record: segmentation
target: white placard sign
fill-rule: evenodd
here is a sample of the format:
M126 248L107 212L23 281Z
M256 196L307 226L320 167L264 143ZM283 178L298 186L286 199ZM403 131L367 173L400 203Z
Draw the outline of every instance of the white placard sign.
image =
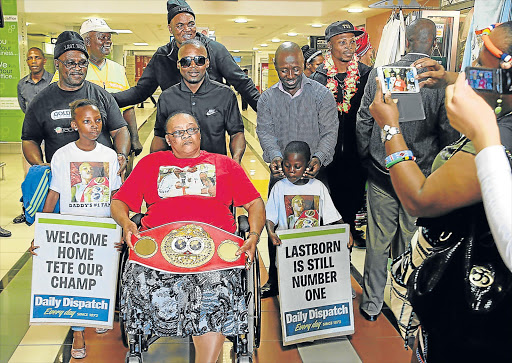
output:
M345 224L338 224L329 226L277 231L283 244L277 248L279 285L279 295L283 341L283 345L315 340L334 336L354 334L354 327L353 308L351 288L349 251L347 247L349 236L349 226Z
M115 304L115 296L119 254L113 245L121 239L121 229L112 218L98 218L47 213L37 213L35 223L35 245L41 247L35 251L38 255L33 257L30 321L31 325L44 324L112 328Z

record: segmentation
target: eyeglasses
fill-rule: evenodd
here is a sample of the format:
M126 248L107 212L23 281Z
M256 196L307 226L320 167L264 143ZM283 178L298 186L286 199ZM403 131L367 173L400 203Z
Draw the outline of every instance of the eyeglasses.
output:
M196 56L192 57L184 57L179 60L179 63L181 67L186 68L191 66L193 60L197 67L198 66L204 66L206 62L206 57L204 56Z
M189 128L185 130L177 130L173 132L169 133L165 133L171 135L175 138L181 137L182 139L186 132L189 135L193 135L199 132L200 128L198 127L192 127L194 128Z
M111 42L111 34L109 33L97 33L96 36L99 41L104 42Z
M59 62L63 64L66 69L74 69L78 66L80 68L87 68L89 63L87 60L83 60L77 63L78 62L70 61L62 61L59 59L57 59Z
M176 24L176 29L180 31L184 30L185 26L186 27L190 30L194 28L195 28L196 23L192 21L187 24L181 23Z
M347 47L352 48L357 46L356 38L352 38L348 39L342 39L337 43L344 47Z

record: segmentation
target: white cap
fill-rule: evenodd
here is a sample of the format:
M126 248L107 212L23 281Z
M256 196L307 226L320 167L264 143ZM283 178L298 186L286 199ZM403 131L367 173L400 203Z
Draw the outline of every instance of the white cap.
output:
M116 33L116 32L112 30L104 20L100 18L90 18L83 23L80 29L80 35L82 36L87 33L91 31L107 33Z

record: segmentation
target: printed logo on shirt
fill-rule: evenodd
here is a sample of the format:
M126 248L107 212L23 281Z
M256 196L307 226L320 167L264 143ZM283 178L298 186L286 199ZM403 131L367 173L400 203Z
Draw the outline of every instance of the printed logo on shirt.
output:
M77 132L77 131L70 127L66 128L61 127L57 127L53 130L58 134L59 134L71 132Z
M215 109L210 109L206 112L206 116L211 116L217 113L217 110Z
M70 162L70 187L71 199L70 207L84 208L85 207L110 207L109 171L109 162Z
M66 109L64 110L56 110L52 112L51 113L51 118L54 120L63 119L67 119L71 118L71 113L70 109Z
M319 195L285 195L284 198L287 220L289 229L294 229L314 227L320 226L319 205Z
M159 170L159 176L157 182L157 187L159 198L165 198L189 195L197 195L207 197L216 197L216 172L215 165L209 164L199 164L191 167L188 166L183 168L175 166L161 166Z

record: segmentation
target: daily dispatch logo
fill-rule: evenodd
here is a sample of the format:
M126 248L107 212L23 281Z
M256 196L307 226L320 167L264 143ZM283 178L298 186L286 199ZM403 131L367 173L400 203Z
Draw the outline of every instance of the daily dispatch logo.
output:
M69 297L50 295L34 295L34 306L33 317L39 319L85 319L99 321L107 321L109 309L110 308L109 299L99 299L84 297Z
M350 320L349 307L348 303L343 303L341 304L331 305L299 310L285 313L286 330L288 336L315 331L350 326Z

